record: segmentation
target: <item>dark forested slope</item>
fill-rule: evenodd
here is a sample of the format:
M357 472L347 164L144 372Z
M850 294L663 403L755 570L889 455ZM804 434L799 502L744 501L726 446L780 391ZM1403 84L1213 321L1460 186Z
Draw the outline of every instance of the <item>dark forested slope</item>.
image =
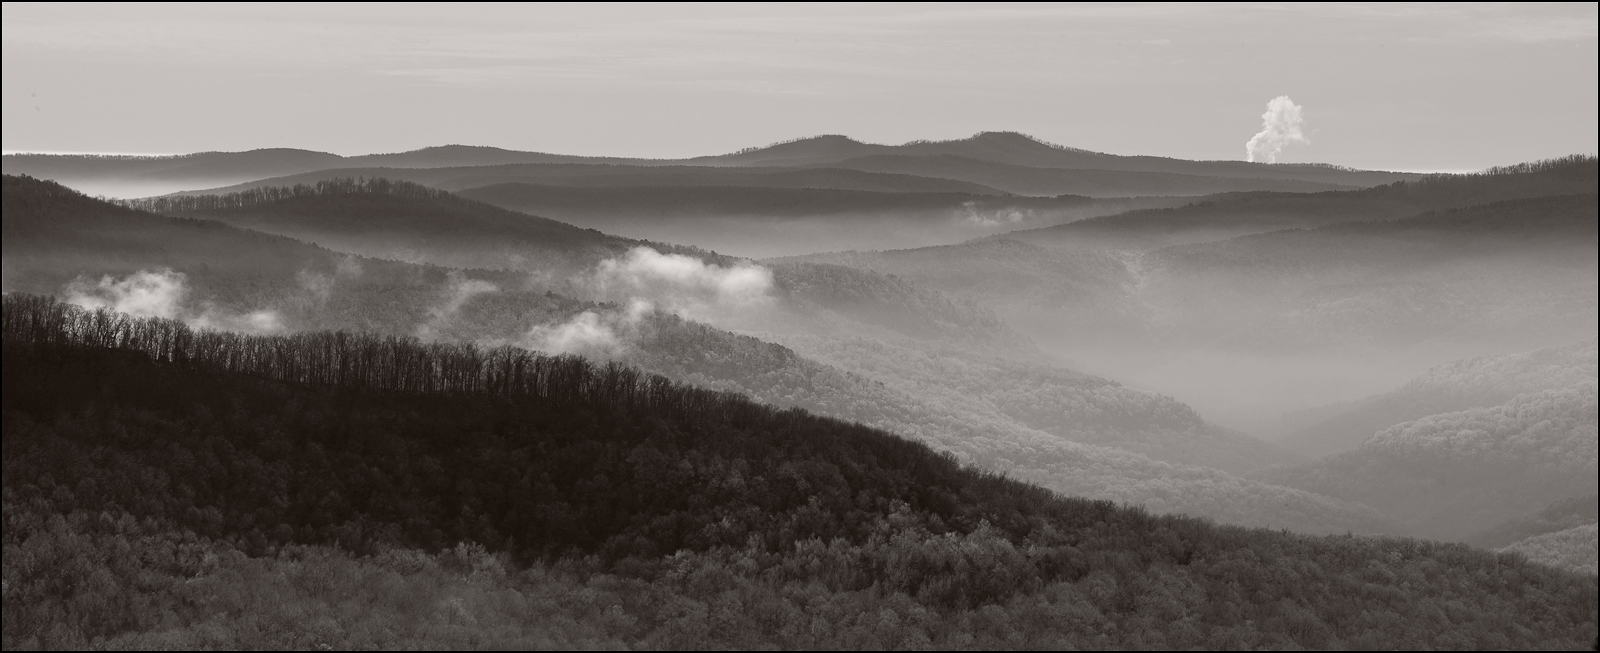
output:
M1596 636L1594 580L1455 545L1252 531L1068 498L962 467L920 445L871 429L679 385L614 365L347 334L271 337L189 332L181 323L78 313L41 298L7 296L4 317L4 635L7 646L79 647L106 636L122 643L231 642L237 646L369 646L408 631L421 643L455 638L451 627L416 632L407 615L424 623L501 620L489 605L449 599L431 607L373 601L358 621L292 619L264 628L245 598L272 591L266 614L289 601L316 615L366 581L398 589L440 569L472 575L479 587L504 587L497 610L522 610L515 586L552 599L545 609L582 617L591 635L633 646L806 646L885 643L850 620L814 627L841 604L878 616L894 639L943 646L1565 648L1587 645ZM629 584L661 602L618 601L599 620L554 588L574 586L562 568L617 579L595 589L604 597ZM492 645L515 632L495 628L474 645ZM323 573L313 586L299 569L313 561ZM707 627L693 628L695 611L710 611ZM287 585L257 570L289 573ZM354 628L376 618L395 625ZM750 601L714 600L730 591Z
M553 220L511 211L405 181L340 177L309 185L264 187L230 194L165 197L125 202L128 206L166 215L209 219L245 228L292 237L357 255L465 268L502 268L541 272L556 282L586 269L603 259L621 255L633 247L649 246L666 253L683 253L725 261L709 252L617 237Z
M141 314L176 318L233 317L258 313L276 315L276 329L339 328L408 333L431 322L462 293L485 288L502 288L519 294L524 312L518 318L549 319L566 316L571 301L524 289L525 274L449 268L351 256L296 240L211 221L160 216L92 199L57 184L9 175L3 179L4 290L48 294L81 292L116 296L136 303Z

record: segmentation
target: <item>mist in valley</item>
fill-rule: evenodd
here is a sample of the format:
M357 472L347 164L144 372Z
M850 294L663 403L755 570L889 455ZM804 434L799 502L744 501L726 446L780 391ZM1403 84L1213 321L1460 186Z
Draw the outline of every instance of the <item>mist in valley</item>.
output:
M1416 648L1587 648L1596 640L1600 450L1600 182L1592 92L1594 10L1300 8L948 7L933 11L783 7L631 7L626 22L578 6L508 8L494 20L393 6L403 40L339 9L349 43L293 7L277 16L306 29L265 36L253 7L147 20L107 7L101 50L81 44L85 18L8 5L0 288L4 293L5 648ZM210 20L224 37L183 47L211 52L222 70L195 76L229 88L191 106L133 93L119 115L69 102L30 67L120 51L164 75L147 43L188 42L138 31ZM1299 62L1237 65L1237 26L1252 23L1256 39ZM1451 95L1389 69L1393 60L1478 85ZM317 89L307 56L373 86ZM1378 23L1403 34L1381 58L1362 45ZM175 156L95 156L45 151L193 151ZM249 127L239 96L280 110ZM1511 97L1540 97L1548 115L1531 121ZM284 98L339 98L346 108L285 105ZM253 69L262 92L226 81ZM1365 71L1357 89L1326 72ZM267 36L283 54L259 58Z

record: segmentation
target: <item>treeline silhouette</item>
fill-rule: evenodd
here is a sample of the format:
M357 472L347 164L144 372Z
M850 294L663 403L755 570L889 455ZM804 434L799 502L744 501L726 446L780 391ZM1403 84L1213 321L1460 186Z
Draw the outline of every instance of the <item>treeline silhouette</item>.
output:
M436 200L459 204L477 205L479 203L460 198L450 193L412 182L382 178L352 178L346 177L318 181L313 184L298 184L291 186L266 186L218 195L165 196L114 201L129 208L162 214L189 213L227 209L247 208L292 198L362 194L373 194Z
M1477 172L1468 173L1469 176L1487 176L1521 174L1548 172L1560 172L1576 174L1581 174L1586 167L1594 168L1600 159L1591 154L1573 154L1566 156L1520 163L1501 166L1493 166Z
M1519 557L1424 541L1310 536L1231 527L1062 496L960 465L928 448L884 432L572 358L336 333L249 337L192 330L174 322L87 311L35 296L7 295L3 302L3 518L5 647L355 647L445 644L466 646L799 647L1573 648L1595 638L1594 579L1531 564ZM533 635L547 624L567 624L577 636L551 643Z
M157 361L174 363L216 373L241 373L278 381L396 392L480 394L596 402L662 411L676 415L725 414L740 410L770 411L739 395L693 388L613 362L599 365L573 355L547 356L509 345L486 350L470 343L424 343L416 338L342 332L310 332L287 335L254 335L192 328L182 322L163 318L137 318L104 308L91 311L47 297L15 293L4 297L3 331L5 340L57 346L105 348L140 352Z

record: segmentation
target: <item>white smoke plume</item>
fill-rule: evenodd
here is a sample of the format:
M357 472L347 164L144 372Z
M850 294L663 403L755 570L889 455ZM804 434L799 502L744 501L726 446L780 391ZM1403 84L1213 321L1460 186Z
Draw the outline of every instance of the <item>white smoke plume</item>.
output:
M597 267L588 284L596 296L607 300L630 303L641 301L687 318L704 320L727 316L771 304L774 285L773 275L767 268L750 263L742 263L729 267L713 265L692 257L674 254L663 254L651 248L642 246L631 250L623 257L605 260Z
M139 317L155 317L180 320L195 328L256 333L276 333L285 330L280 316L274 311L262 310L245 313L234 313L207 306L197 312L184 306L188 294L187 277L183 273L163 269L155 271L142 270L119 280L107 275L96 282L81 278L69 283L63 290L66 302L92 310L106 308Z
M1264 128L1247 142L1247 160L1251 162L1275 163L1279 154L1286 145L1293 143L1310 144L1310 140L1302 132L1303 122L1302 107L1293 103L1287 95L1281 95L1269 101L1266 112L1262 115Z

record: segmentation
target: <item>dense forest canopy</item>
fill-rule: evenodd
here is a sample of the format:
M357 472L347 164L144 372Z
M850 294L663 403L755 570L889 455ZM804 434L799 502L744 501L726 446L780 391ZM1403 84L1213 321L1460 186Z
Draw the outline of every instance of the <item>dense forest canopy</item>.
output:
M448 624L554 609L571 638L662 646L933 644L945 646L1371 647L1574 647L1594 640L1597 597L1594 579L1531 564L1516 556L1418 540L1307 536L1230 527L1059 495L958 464L919 444L859 425L761 406L735 395L690 388L613 364L348 333L253 336L192 330L179 322L80 310L43 297L9 294L3 302L6 646L132 645L160 630L166 642L352 646L458 637ZM411 586L444 608L378 601L358 631L311 621L261 629L260 593L299 603L360 594L371 582ZM598 615L564 597L584 587L640 589ZM881 616L822 633L809 624L844 609ZM477 645L533 637L525 628L483 633ZM479 601L482 590L505 594L497 609ZM527 596L551 596L543 609L523 602Z

